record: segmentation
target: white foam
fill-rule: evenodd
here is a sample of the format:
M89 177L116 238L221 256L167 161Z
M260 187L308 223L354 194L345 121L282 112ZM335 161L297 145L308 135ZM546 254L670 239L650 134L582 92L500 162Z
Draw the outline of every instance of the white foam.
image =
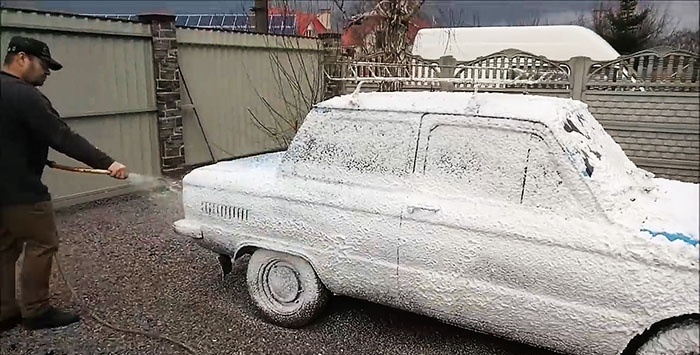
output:
M521 95L452 93L376 93L337 97L322 103L307 117L289 151L219 163L192 171L184 180L183 202L188 229L200 226L205 234L200 243L218 251L232 253L247 243L307 256L323 282L333 292L380 302L526 342L545 343L576 354L619 353L633 336L661 319L697 311L700 290L698 246L643 232L681 233L698 240L698 185L653 178L652 174L636 167L579 101ZM526 159L528 137L513 135L488 135L482 144L478 133L469 135L437 129L432 150L415 144L426 112L504 117L542 122L563 146L551 149L552 154L572 162L573 168L554 171L547 161L547 151L534 146ZM477 150L474 154L520 165L451 162L482 173L484 178L459 184L459 177L444 179L422 174L423 161L445 163L431 151L451 146ZM529 167L521 204L515 190L506 192L491 176L502 176L504 168L524 168ZM560 180L581 182L574 186L556 184ZM425 207L410 212L409 206ZM416 157L416 175L411 171Z
M150 184L154 183L158 181L158 178L151 176L144 175L135 173L129 173L129 177L127 179L128 182L133 185L141 185Z

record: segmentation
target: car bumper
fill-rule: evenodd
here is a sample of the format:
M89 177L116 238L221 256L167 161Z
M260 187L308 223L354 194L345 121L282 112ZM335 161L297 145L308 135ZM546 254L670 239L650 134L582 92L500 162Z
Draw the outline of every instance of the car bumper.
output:
M185 219L181 219L173 223L173 228L176 233L182 236L188 237L194 239L203 239L203 234L201 229L201 225Z

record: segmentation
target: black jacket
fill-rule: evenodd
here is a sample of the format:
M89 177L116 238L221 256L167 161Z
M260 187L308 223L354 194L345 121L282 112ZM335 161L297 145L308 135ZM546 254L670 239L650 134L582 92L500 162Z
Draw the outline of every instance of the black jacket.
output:
M4 71L0 72L0 205L12 205L47 201L52 199L47 187L42 181L42 175L47 160L49 147L89 166L98 169L106 169L115 161L110 157L101 151L75 132L61 119L49 100L35 87Z

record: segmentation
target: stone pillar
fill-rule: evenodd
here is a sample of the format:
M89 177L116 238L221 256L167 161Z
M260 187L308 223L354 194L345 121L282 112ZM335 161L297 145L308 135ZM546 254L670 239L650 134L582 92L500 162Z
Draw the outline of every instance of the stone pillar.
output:
M588 72L593 62L589 57L574 57L569 60L568 64L570 68L570 76L571 98L575 100L582 100L585 92Z
M184 168L185 164L185 151L184 147L182 113L180 105L181 100L180 83L180 78L178 66L178 49L176 35L175 15L166 14L144 14L139 16L140 20L150 24L153 44L153 60L155 80L156 101L158 114L159 148L161 164L161 170L163 174L173 173Z
M341 47L341 33L330 33L319 34L318 37L321 41L323 51L322 66L323 70L333 78L344 77L344 61L342 60ZM323 96L324 100L335 96L345 94L345 82L341 81L333 81L326 77L324 73L321 73L324 85Z
M438 63L440 69L440 73L439 78L444 79L454 79L455 77L454 73L457 66L457 61L453 56L449 55L450 56L443 56L439 58ZM445 82L440 82L440 90L449 92L454 91L455 87L455 83Z

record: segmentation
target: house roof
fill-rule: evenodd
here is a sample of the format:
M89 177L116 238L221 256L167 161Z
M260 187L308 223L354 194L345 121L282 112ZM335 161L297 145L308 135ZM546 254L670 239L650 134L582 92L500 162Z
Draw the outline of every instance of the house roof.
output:
M311 13L307 13L299 11L282 8L269 8L268 11L269 15L273 15L294 16L296 20L296 30L298 35L304 35L309 27L310 25L318 35L330 31L320 21L317 14Z

